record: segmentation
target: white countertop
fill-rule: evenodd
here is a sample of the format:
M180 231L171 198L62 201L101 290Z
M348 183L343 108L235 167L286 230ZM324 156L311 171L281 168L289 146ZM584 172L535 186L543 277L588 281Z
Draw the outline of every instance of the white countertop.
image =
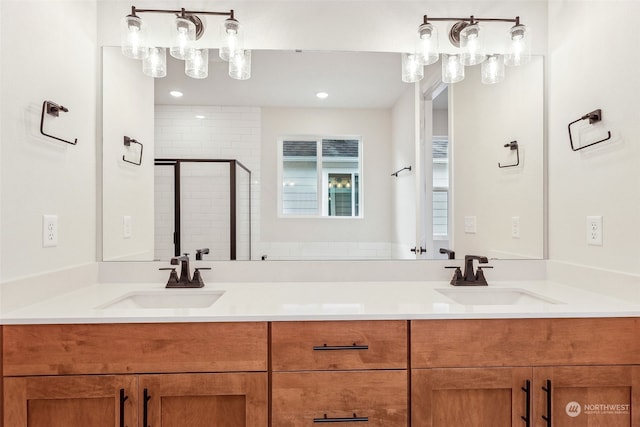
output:
M527 281L492 282L488 287L454 287L443 281L413 282L385 282L227 283L209 283L202 289L178 289L166 290L162 283L111 283L95 284L2 314L2 324L107 323L252 321L329 320L440 319L591 317L640 317L640 306L597 293L555 282L542 280ZM208 293L214 291L224 291L223 295L209 308L161 308L104 309L98 308L129 294L139 292ZM516 288L549 299L556 303L533 302L513 305L461 305L442 294L436 289L459 289L463 291L501 290Z

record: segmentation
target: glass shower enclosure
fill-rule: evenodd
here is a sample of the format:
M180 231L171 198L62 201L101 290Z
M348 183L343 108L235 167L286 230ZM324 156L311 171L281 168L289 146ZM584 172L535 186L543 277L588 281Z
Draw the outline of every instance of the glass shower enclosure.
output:
M199 250L203 260L251 260L251 171L237 160L205 159L155 159L155 260L166 260L184 253L188 253L195 257Z

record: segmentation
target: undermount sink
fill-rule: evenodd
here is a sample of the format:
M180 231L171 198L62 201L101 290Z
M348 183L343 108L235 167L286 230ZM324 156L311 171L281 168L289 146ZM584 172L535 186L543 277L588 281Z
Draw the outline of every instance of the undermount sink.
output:
M499 288L475 287L473 288L458 288L436 289L436 291L456 302L463 305L527 305L544 303L545 304L560 304L562 302L546 297L518 288Z
M97 308L102 310L117 309L164 309L207 308L213 305L224 293L224 291L197 291L179 290L148 291L139 291L126 294Z

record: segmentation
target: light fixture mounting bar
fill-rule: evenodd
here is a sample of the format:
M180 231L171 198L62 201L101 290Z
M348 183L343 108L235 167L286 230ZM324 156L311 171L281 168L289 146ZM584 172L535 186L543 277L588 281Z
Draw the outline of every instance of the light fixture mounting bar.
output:
M506 18L477 18L472 15L467 18L435 18L424 15L424 19L423 23L426 24L430 21L452 21L458 22L463 21L472 24L476 22L512 22L516 25L520 25L519 15L512 19Z
M207 11L190 11L183 8L179 10L155 9L139 9L132 5L132 11L131 15L136 16L136 13L157 13L176 14L180 14L181 16L188 15L193 15L197 14L202 15L207 15L228 16L232 19L234 19L234 9L227 12Z

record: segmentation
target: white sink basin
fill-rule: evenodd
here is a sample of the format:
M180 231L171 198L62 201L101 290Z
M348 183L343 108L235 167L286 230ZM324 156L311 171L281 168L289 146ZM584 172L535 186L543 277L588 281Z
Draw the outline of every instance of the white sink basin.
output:
M463 305L527 305L544 303L545 304L560 304L562 302L546 297L518 288L501 288L479 287L471 288L456 288L436 289L436 291L456 302Z
M207 308L213 305L224 293L224 291L210 291L175 289L170 290L150 291L139 291L126 294L97 308L105 310L116 309L169 309L192 308Z

